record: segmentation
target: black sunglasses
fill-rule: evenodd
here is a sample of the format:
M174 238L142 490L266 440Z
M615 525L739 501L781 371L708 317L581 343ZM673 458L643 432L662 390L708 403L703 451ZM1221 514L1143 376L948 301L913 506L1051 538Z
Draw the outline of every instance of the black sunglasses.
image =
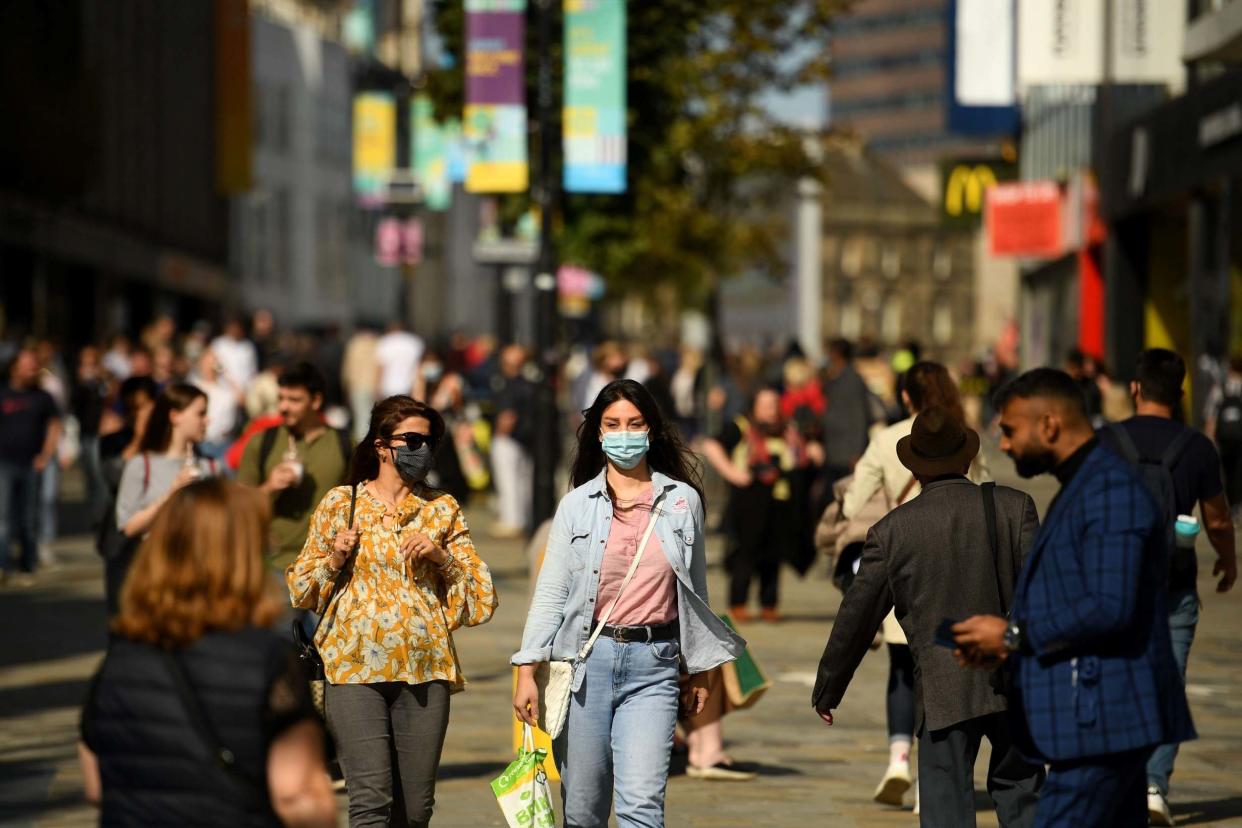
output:
M434 448L436 444L435 440L431 435L414 432L408 432L401 434L394 434L389 438L389 442L402 441L410 448L415 450L425 445L429 447Z

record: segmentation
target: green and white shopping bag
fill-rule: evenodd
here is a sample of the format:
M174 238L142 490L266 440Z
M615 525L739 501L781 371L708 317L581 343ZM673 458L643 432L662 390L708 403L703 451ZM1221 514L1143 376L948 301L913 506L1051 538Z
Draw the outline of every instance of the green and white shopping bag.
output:
M510 828L555 828L555 818L548 779L542 765L548 753L541 749L536 749L532 729L529 725L524 725L523 742L516 758L499 777L492 781L491 787Z

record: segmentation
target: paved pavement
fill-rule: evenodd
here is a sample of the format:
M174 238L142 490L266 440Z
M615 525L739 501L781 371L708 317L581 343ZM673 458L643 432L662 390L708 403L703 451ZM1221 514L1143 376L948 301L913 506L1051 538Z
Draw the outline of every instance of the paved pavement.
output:
M839 594L817 573L801 581L787 573L784 585L784 623L745 625L742 631L775 684L757 707L726 719L728 748L736 759L760 764L761 778L749 783L702 782L678 774L669 782L668 819L669 826L914 826L918 820L908 810L880 807L869 800L888 758L883 705L888 663L882 650L866 657L831 730L823 726L808 707L814 670L839 602ZM0 649L0 825L78 826L92 824L92 810L82 802L74 752L78 706L104 645L101 568L85 536L74 536L57 546L63 564L40 577L33 588L0 590L0 626L7 644ZM518 543L487 540L484 510L473 510L478 547L493 569L502 604L491 624L458 633L457 642L471 686L456 697L442 767L435 824L440 828L469 828L504 825L487 784L511 758L510 670L506 660L519 641L527 594L526 564ZM1205 608L1192 658L1189 692L1201 738L1183 749L1174 779L1173 808L1180 825L1242 826L1242 700L1234 690L1241 677L1242 644L1236 632L1242 625L1242 593L1223 598L1212 593L1204 576ZM997 825L979 776L979 826ZM1048 482L1031 487L1042 507L1051 493ZM712 568L712 595L723 595L723 574ZM719 539L712 539L708 557L719 556ZM1210 553L1201 549L1201 561L1210 572ZM1008 470L1007 460L995 459L992 467Z

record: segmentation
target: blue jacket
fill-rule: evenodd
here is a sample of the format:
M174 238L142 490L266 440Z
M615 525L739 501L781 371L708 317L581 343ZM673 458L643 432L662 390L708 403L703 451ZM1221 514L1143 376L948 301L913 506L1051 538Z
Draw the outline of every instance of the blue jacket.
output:
M590 636L599 582L599 574L614 509L601 474L570 492L559 503L523 634L521 649L510 660L515 666L553 660L573 660ZM652 475L655 497L665 494L654 533L677 577L677 595L682 659L689 674L704 672L740 656L746 645L710 608L707 595L703 505L696 491L690 486L654 471ZM585 671L576 671L573 690L580 688Z
M1196 738L1183 686L1172 652L1168 622L1167 589L1168 565L1160 512L1149 493L1123 460L1103 447L1092 450L1052 507L1020 574L1011 615L1023 625L1024 652L1014 660L1015 691L1010 708L1022 713L1016 735L1020 749L1033 758L1060 761L1110 754Z

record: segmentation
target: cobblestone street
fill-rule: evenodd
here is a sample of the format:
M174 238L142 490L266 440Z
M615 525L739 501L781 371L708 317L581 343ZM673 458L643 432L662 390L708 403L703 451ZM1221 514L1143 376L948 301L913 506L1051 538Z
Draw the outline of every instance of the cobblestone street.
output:
M669 826L916 826L910 796L905 811L877 806L869 799L888 759L883 704L888 661L880 650L866 658L831 730L822 725L808 706L814 670L839 601L839 594L816 572L802 582L786 573L783 607L787 619L779 625L753 624L741 628L775 685L754 709L728 717L725 727L729 750L737 760L760 765L760 778L750 783L703 782L679 774L669 782L668 820ZM0 652L0 823L7 825L71 826L91 824L93 812L82 801L74 751L79 703L104 645L101 568L86 536L74 536L59 544L60 566L38 578L37 586L0 592L0 621L8 643ZM519 544L487 540L485 512L474 511L478 547L491 566L503 603L491 624L459 633L456 640L471 683L466 693L456 696L438 791L435 825L444 828L504 825L487 784L511 758L510 670L506 660L518 642L525 611L528 573ZM1242 702L1236 694L1242 648L1236 632L1242 624L1240 596L1219 597L1209 588L1210 558L1201 548L1205 608L1191 662L1189 695L1201 738L1183 749L1173 781L1172 804L1179 825L1242 825L1242 787L1237 780L1242 758ZM978 800L980 826L996 825L980 776ZM719 567L712 570L712 591L719 604L724 582ZM1041 508L1052 491L1049 482L1037 483ZM709 556L719 558L720 540L714 537ZM993 469L1008 464L994 459Z

